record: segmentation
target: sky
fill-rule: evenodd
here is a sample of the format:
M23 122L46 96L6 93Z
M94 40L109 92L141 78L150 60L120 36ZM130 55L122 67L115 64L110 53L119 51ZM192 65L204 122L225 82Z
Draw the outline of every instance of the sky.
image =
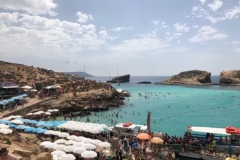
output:
M168 76L175 75L181 72L195 69L208 71L214 75L218 75L225 70L240 70L240 0L0 0L0 60L53 70L58 72L83 71L95 76L118 76L128 74L132 76Z

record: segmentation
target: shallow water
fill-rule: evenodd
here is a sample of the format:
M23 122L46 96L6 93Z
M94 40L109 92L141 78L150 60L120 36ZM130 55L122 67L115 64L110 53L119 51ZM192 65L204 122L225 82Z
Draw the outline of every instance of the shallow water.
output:
M130 83L125 83L118 86L114 84L112 85L116 88L120 88L129 91L133 95L124 101L125 104L119 108L114 108L107 111L91 113L93 114L89 117L91 122L102 123L112 126L110 119L112 119L118 123L121 122L125 122L129 121L138 124L146 124L147 112L151 111L151 131L158 131L172 135L182 136L189 125L196 126L222 127L231 126L240 127L239 123L240 111L240 87L222 87L217 85L209 86L178 86L158 85L150 84L146 85L142 84L137 84L138 81L148 80L153 82L162 81L165 77L136 77L137 78L132 77ZM111 116L118 111L119 117ZM104 78L94 78L98 81L103 81ZM86 121L87 117L76 120Z

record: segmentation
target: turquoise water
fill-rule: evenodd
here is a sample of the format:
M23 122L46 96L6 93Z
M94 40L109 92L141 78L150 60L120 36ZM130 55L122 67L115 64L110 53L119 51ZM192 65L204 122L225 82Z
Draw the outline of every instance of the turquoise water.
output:
M135 84L140 79L136 79L128 83L122 84L119 86L112 84L116 88L120 88L130 92L131 96L124 101L125 105L118 108L111 109L103 112L93 112L91 116L89 116L91 122L104 123L109 126L113 126L110 120L112 119L118 123L130 121L130 122L138 124L146 124L146 120L148 111L151 111L151 130L170 134L171 135L175 135L182 136L189 125L196 126L223 127L231 125L230 126L240 127L240 87L223 87L215 85L211 86L192 87L186 86L175 86L159 85L149 84L151 85ZM119 117L113 116L111 114L118 112ZM85 117L77 120L86 121L87 117Z

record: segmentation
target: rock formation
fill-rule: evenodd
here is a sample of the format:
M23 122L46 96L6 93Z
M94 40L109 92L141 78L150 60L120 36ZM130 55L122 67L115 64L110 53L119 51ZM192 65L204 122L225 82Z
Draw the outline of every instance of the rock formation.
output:
M220 80L218 81L220 81L220 85L240 85L240 70L228 70L230 71L225 71L221 72L220 76Z
M136 83L138 84L151 84L151 82L149 81L142 81L140 82Z
M126 75L124 75L112 78L113 79L106 82L110 83L123 83L131 81L130 80L130 75L128 74Z
M211 84L211 73L206 71L194 70L190 70L192 71L186 71L174 76L168 79L163 82L157 83L155 84L172 84L177 85L181 84L188 85L196 85Z

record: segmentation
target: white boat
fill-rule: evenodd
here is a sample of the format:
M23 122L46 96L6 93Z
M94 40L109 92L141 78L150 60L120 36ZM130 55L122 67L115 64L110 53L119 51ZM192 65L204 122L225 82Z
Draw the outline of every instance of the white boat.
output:
M112 127L108 127L107 129L115 135L130 136L135 136L139 133L147 133L148 129L147 131L147 126L145 125L134 124L130 122L125 122L127 123L119 123Z

